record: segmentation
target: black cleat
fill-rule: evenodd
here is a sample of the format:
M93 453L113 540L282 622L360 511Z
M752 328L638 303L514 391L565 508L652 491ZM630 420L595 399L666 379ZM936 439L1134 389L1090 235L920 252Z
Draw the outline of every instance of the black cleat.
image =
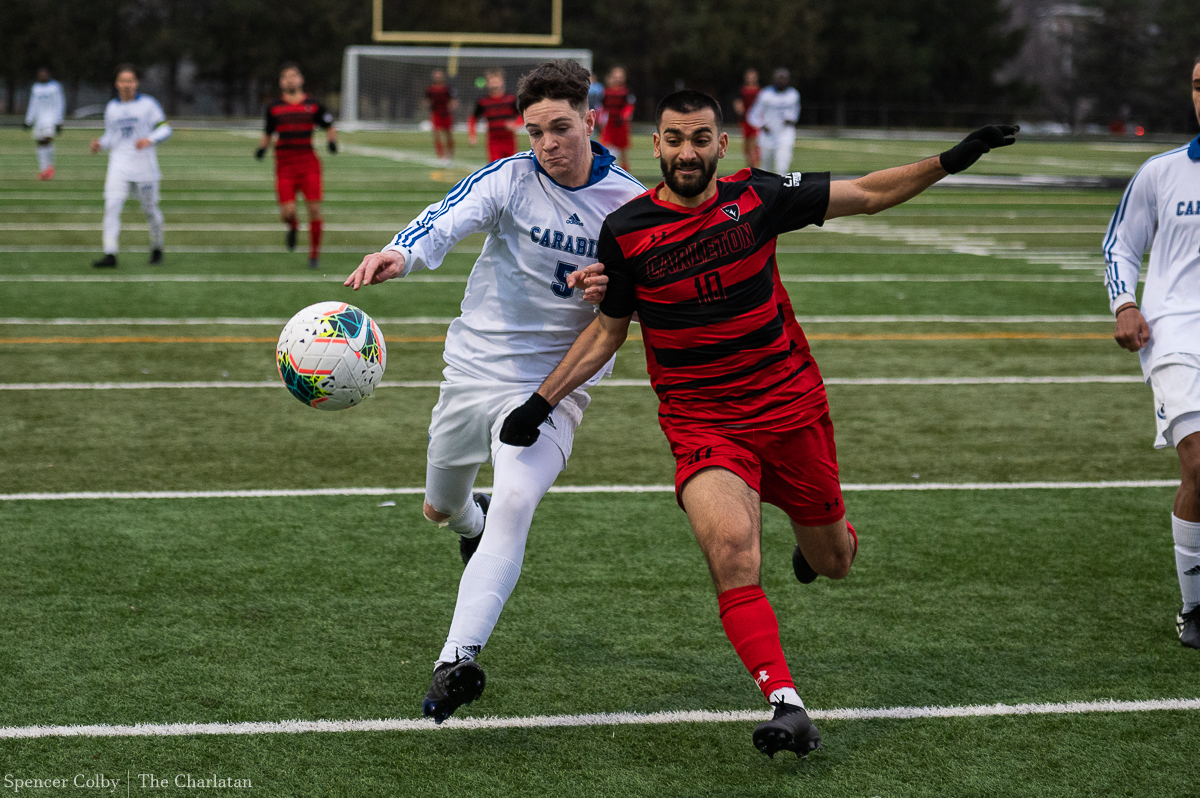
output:
M1194 649L1200 649L1200 605L1190 611L1177 613L1176 628L1182 645Z
M93 262L91 266L98 268L113 268L117 267L117 260L115 255L111 254L106 254L100 259Z
M809 564L803 555L798 545L796 545L793 554L793 567L795 575L798 581L803 584L808 584L812 582L817 578L818 574Z
M297 241L297 228L289 227L288 231L287 231L285 240L286 246L288 252L293 252L295 249Z
M460 659L452 663L443 663L435 669L431 686L424 700L423 707L423 716L432 718L439 725L461 706L468 705L481 696L485 686L486 678L482 668L472 660Z
M799 758L807 758L808 754L821 748L821 738L818 730L811 722L804 708L779 702L775 707L773 719L759 724L753 732L753 742L756 748L771 758L780 750L789 750L795 752Z
M460 546L460 553L464 565L468 564L471 558L479 546L484 530L481 529L480 533L473 537L460 536L459 544ZM490 497L482 493L474 493L472 498L482 511L484 515L484 528L486 528L486 517L490 504Z
M149 265L161 265L163 261L163 251L160 249L153 249L148 262Z
M313 257L308 258L308 265L309 269L315 270L320 268L319 258Z

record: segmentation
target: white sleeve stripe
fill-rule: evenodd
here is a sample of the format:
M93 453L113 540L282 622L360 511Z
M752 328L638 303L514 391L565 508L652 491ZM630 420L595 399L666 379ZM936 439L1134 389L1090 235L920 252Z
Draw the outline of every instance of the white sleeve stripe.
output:
M426 211L425 215L412 223L397 235L393 244L410 248L414 242L428 233L431 224L464 199L482 178L495 172L514 159L525 158L532 158L532 153L523 153L500 160L476 172L456 185L437 208L431 211Z

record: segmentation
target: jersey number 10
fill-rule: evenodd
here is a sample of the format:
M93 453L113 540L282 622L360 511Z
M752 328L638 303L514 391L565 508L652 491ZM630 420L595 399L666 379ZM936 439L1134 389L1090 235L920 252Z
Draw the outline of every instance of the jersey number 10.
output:
M694 278L694 283L700 304L708 304L718 300L722 300L726 298L725 292L718 272L710 272Z

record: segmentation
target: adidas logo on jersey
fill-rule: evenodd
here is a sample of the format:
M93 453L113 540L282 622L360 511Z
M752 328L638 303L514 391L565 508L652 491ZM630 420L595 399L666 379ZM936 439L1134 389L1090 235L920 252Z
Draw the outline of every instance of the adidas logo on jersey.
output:
M572 213L568 218L565 223L569 225L574 225L583 226L583 223L580 219L576 213Z

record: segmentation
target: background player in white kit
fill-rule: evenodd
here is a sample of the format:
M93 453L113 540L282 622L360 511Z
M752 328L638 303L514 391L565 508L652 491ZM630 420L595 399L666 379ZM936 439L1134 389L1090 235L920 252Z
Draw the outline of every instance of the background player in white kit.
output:
M119 96L107 104L105 111L105 135L91 142L91 151L94 155L104 148L110 151L104 191L105 207L103 226L103 257L92 264L96 267L115 267L121 223L121 213L132 183L135 189L148 223L151 248L150 264L162 263L163 235L163 216L159 207L159 183L161 175L156 155L156 145L167 139L172 131L158 102L149 96L138 94L138 78L135 68L130 65L121 65L118 69L115 83Z
M1123 348L1139 352L1144 376L1153 389L1157 425L1156 448L1175 446L1181 463L1182 481L1176 495L1171 520L1183 606L1177 617L1177 629L1182 645L1200 649L1200 373L1200 136L1188 144L1149 159L1131 181L1111 222L1105 242L1106 280L1112 310L1116 315L1115 339ZM1140 309L1135 296L1144 252L1149 248L1151 255ZM1200 116L1200 57L1196 58L1192 75L1192 96L1198 120Z
M452 322L446 338L444 380L431 423L424 513L428 519L458 534L465 567L449 635L439 656L423 712L439 722L482 693L485 679L474 659L488 639L519 576L534 509L570 458L574 431L591 399L584 390L611 372L611 362L554 408L536 445L526 448L501 445L498 436L503 419L542 382L593 318L607 280L594 265L596 240L606 215L645 190L636 179L613 164L613 155L589 139L597 114L586 105L590 74L574 61L552 61L538 67L519 81L516 100L534 149L491 163L455 186L443 201L429 207L381 252L367 256L345 283L355 289L437 266L456 243L471 233L487 232L487 240L469 278L460 316ZM495 465L492 497L471 493L479 466L490 460Z
M800 96L798 91L789 85L790 71L781 67L774 70L772 77L772 84L758 93L754 104L747 115L748 123L760 129L759 146L762 169L782 174L789 173L795 138L795 129L800 113Z
M43 67L38 70L36 83L31 87L29 102L24 124L32 129L32 135L36 142L36 151L39 168L39 180L47 180L53 178L55 172L54 161L54 138L61 127L65 112L65 101L61 83L52 79L49 69Z

